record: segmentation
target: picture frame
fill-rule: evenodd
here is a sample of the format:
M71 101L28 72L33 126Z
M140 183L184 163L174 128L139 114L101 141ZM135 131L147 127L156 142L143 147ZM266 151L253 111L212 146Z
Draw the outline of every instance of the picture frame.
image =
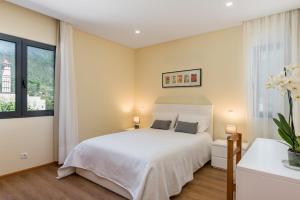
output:
M162 88L166 88L185 87L201 87L202 85L202 69L200 68L196 69L185 70L169 72L162 73Z

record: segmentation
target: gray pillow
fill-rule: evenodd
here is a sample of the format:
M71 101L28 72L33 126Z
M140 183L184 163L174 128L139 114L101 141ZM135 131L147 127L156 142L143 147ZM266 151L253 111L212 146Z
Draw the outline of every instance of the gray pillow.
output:
M181 132L185 133L196 134L197 132L198 126L198 122L194 123L186 122L178 121L175 129L175 132Z
M156 120L153 122L153 126L152 124L151 128L156 129L169 130L170 126L172 121L170 120Z

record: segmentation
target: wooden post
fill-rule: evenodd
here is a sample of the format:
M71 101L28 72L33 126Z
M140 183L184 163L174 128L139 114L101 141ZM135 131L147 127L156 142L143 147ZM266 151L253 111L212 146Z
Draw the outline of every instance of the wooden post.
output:
M234 159L233 152L233 141L230 135L227 139L227 200L233 200L233 157Z
M241 160L242 152L242 134L240 133L236 133L229 136L228 135L227 142L227 200L233 200L233 195L235 190L234 177L234 172L235 168L234 161L234 157L236 156L236 165ZM234 146L235 142L236 144L236 149Z
M238 153L237 151L236 159L236 163L237 165L240 160L241 160L242 152L242 134L241 133L237 133L238 138L237 143L237 149L239 149Z

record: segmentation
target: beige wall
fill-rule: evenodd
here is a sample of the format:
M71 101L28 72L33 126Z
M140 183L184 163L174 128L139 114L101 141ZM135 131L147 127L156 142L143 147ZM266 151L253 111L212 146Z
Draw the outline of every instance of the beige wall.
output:
M134 97L134 50L128 48L100 38L77 30L74 31L74 49L75 67L78 97L79 127L80 136L81 140L102 134L114 132L131 126Z
M83 139L106 133L117 131L131 126L131 121L134 98L134 50L74 29L74 49L76 81L78 97L79 125L80 139ZM0 119L0 176L9 173L40 165L54 161L53 128L53 117L36 117L38 118ZM0 0L0 32L30 39L56 45L56 29L57 21L51 18L11 4ZM28 160L20 160L20 152L28 152L29 156Z
M79 117L79 131L81 140L103 134L114 132L131 126L133 104L138 111L143 107L142 121L144 126L149 122L151 110L154 102L158 96L171 94L184 95L202 94L211 100L214 106L214 125L216 138L222 138L226 121L226 114L229 109L234 109L239 130L244 132L245 96L243 89L244 72L242 66L242 27L228 29L162 44L136 50L131 49L78 30L74 29L74 47L75 67ZM15 119L0 119L0 175L5 174L43 164L54 161L53 148L53 117L38 117L37 118ZM5 2L0 0L0 32L51 44L56 44L56 29L57 21L51 18ZM189 88L161 89L161 73L165 72L199 67L203 68L203 86L199 88ZM20 160L20 152L28 152L29 156L28 160Z
M224 130L225 125L228 120L227 115L229 108L235 111L234 121L238 126L238 130L245 133L245 118L246 96L244 89L243 51L242 40L242 27L235 27L228 29L205 34L139 49L136 52L135 75L136 85L136 108L139 113L142 107L142 119L144 126L149 124L150 115L155 99L161 95L186 95L201 94L207 97L212 103L214 107L214 134L215 138L225 138ZM161 73L165 72L188 69L192 68L202 68L203 76L202 87L192 88L175 88L163 89L161 86Z
M36 118L4 119L0 119L0 175L1 175L28 168L51 162L53 161L53 130L52 125L53 117L38 117ZM0 32L50 44L56 44L56 20L53 19L5 2L0 0ZM20 152L28 152L29 158L26 160L20 160Z

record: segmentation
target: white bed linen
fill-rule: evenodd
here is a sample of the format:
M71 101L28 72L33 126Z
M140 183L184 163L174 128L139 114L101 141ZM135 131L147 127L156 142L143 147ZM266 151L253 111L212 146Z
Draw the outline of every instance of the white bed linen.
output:
M199 133L194 135L183 133L177 133L172 130L138 129L138 130L122 132L93 138L84 141L77 145L68 156L64 164L58 171L58 179L67 176L75 172L75 167L82 168L91 171L97 175L113 182L128 190L134 200L167 200L169 197L180 193L182 186L193 179L193 173L211 159L210 158L212 139L208 133Z

